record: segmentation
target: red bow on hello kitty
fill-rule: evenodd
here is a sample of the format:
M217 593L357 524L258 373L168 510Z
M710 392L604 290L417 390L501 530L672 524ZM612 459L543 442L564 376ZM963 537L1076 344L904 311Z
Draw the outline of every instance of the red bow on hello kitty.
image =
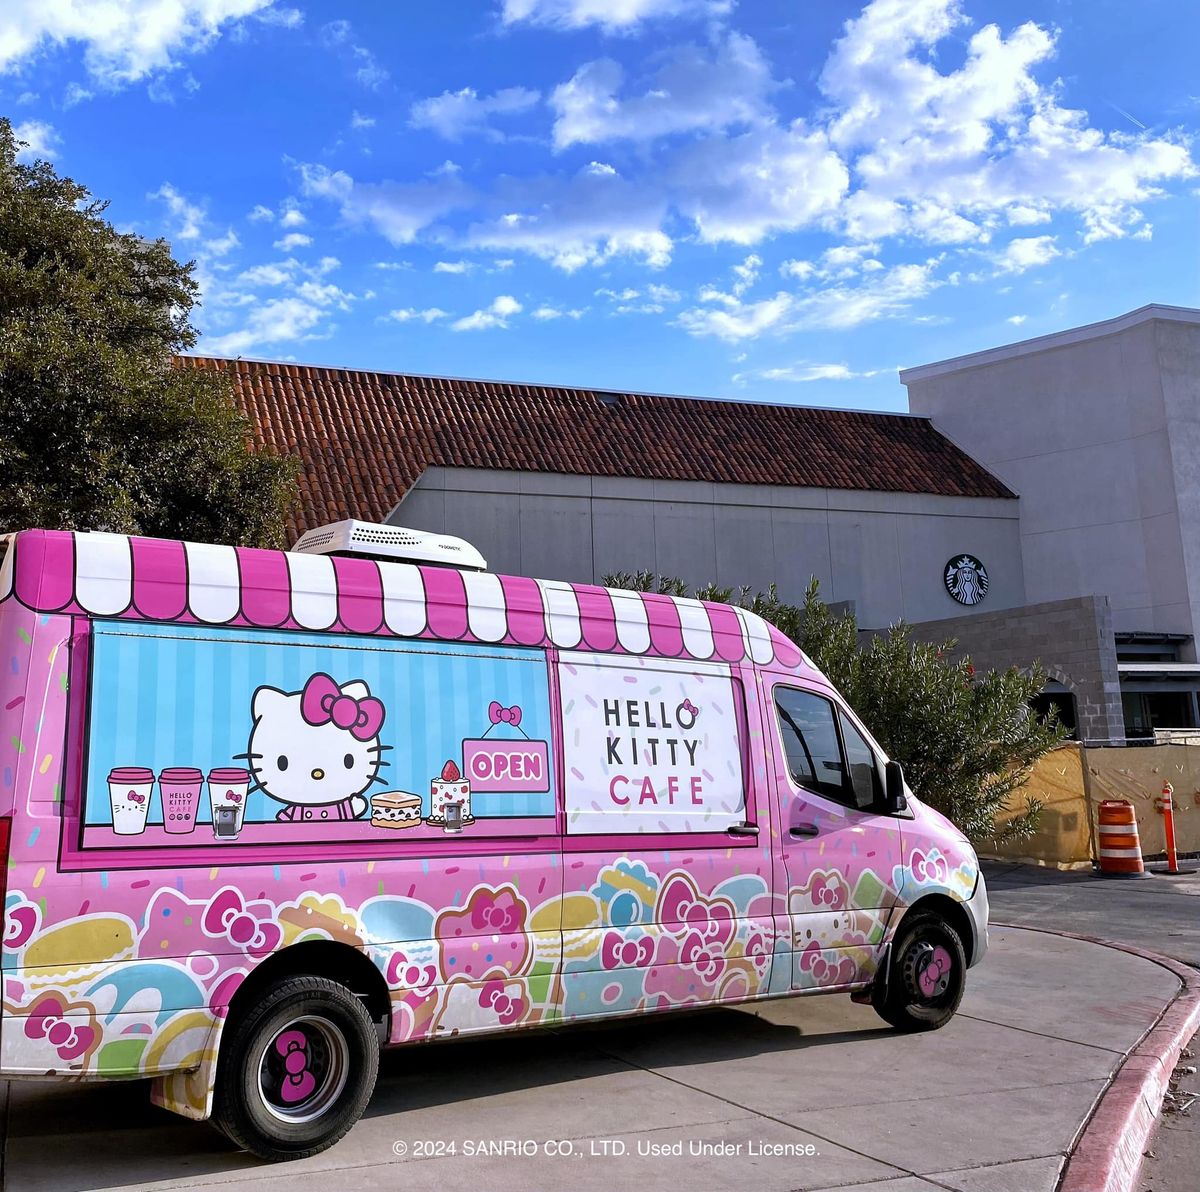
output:
M344 693L332 677L322 672L310 677L302 691L301 714L305 722L313 726L320 726L331 722L353 734L358 740L366 741L377 735L384 721L385 709L378 699L368 696L358 700Z

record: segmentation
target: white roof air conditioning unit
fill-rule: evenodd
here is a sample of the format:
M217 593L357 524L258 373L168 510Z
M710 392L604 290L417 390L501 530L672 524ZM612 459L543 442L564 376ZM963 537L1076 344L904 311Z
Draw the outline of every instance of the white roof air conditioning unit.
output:
M296 553L367 557L385 561L397 561L449 567L462 570L485 571L488 563L475 547L461 538L405 528L349 519L315 528L303 534L291 549Z

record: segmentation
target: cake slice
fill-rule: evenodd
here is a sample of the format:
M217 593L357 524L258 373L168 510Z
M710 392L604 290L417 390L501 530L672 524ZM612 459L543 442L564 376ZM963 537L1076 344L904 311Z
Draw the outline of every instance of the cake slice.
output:
M373 826L390 829L410 828L419 825L422 821L422 800L419 795L402 791L392 791L375 794L371 800L371 822Z

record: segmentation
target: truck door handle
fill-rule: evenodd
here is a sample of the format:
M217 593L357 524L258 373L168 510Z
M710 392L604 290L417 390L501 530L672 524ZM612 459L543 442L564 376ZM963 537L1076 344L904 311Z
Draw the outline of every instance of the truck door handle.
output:
M794 825L789 828L789 834L794 837L816 837L819 833L819 829L817 825L813 823L802 823Z
M755 837L759 835L759 829L758 825L746 822L729 825L727 831L730 835L741 836Z

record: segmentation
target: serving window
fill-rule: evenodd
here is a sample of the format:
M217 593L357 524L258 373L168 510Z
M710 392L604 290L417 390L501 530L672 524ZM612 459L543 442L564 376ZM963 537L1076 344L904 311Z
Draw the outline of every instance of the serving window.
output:
M728 665L565 652L560 655L558 672L561 703L566 827L567 835L626 834L639 835L721 833L746 820L746 783L742 741L743 703L739 683Z

